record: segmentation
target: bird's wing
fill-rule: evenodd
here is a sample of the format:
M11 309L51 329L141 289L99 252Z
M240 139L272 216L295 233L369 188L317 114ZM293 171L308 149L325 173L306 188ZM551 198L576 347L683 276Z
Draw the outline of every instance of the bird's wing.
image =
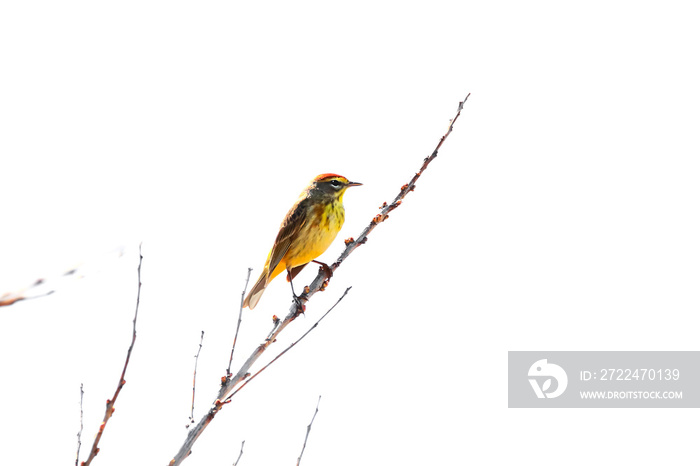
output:
M307 213L309 200L305 198L298 201L290 210L282 224L270 254L268 272L269 277L285 256L298 232L302 229L307 220Z

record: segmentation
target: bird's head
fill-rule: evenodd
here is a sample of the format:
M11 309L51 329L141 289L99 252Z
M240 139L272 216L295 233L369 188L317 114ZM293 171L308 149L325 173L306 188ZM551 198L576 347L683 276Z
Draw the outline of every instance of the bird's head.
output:
M311 195L314 196L329 197L341 200L347 188L355 186L361 186L363 183L353 182L350 181L346 178L336 174L321 174L313 179L308 189Z

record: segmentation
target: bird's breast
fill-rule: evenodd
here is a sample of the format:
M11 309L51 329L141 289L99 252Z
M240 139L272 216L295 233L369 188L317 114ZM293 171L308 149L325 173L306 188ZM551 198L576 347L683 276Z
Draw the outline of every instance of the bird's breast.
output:
M309 213L305 225L293 241L285 258L286 267L301 265L309 262L324 253L332 243L340 230L344 222L344 209L342 203L335 202L324 205L318 205L313 207Z

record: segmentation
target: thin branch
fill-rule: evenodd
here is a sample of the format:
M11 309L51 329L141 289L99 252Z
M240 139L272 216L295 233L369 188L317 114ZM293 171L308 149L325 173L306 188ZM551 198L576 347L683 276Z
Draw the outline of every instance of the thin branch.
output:
M237 393L251 381L276 361L304 338L313 330L317 327L322 320L338 305L347 294L352 287L348 287L332 307L325 312L317 321L314 325L309 328L309 329L274 358L254 374L246 379L244 383L224 400L224 403L228 403L235 394Z
M299 457L296 464L299 466L300 464L301 459L305 450L310 431L313 423L318 412L318 408L320 403L321 398L320 394L319 396L316 408L313 416L310 423L307 427L306 434L303 446Z
M120 258L124 256L124 247L120 247L107 254L89 260L85 263L70 269L58 275L51 275L45 278L37 278L31 285L19 290L0 294L0 307L5 306L9 306L21 301L45 297L53 294L63 286L97 271L100 263Z
M27 289L12 293L7 293L1 296L0 297L0 306L9 306L18 302L26 300L44 297L54 294L55 290L50 290L44 293L31 296L23 296ZM35 284L28 288L28 289L38 285ZM41 284L42 282L38 280L36 283Z
M140 301L141 285L141 267L143 257L141 253L141 245L139 245L139 262L137 272L138 285L135 312L133 321L132 340L127 352L125 363L121 374L118 386L112 398L107 400L105 415L97 433L88 458L88 459L80 464L83 466L88 466L99 452L98 446L103 434L107 423L113 414L115 410L114 406L116 402L117 398L126 382L124 377L129 363L131 354L136 340L136 325Z
M253 269L248 267L248 270L246 280L241 296L239 311L239 315L235 334L228 367L226 371L227 377L232 376L230 371L232 363L235 348L240 327L242 319L243 308L245 296L249 282L250 277Z
M202 347L203 343L204 331L201 331L200 343L197 354L195 356L195 363L193 377L193 391L191 407L190 423L185 426L189 429L189 424L194 424L194 409L196 389L196 377L198 360Z
M237 466L243 453L243 449L245 442L245 440L243 440L241 445L241 449L238 457L234 463L233 462L233 466Z
M81 382L80 391L80 429L77 435L77 450L76 455L75 466L78 466L81 446L82 445L81 441L81 437L83 429L83 398L84 394L83 385Z
M421 167L409 182L403 185L391 204L384 203L379 214L373 218L369 225L363 230L357 240L352 239L346 240L346 248L341 254L336 262L331 265L332 271L335 271L340 265L359 245L363 244L367 241L367 237L377 225L387 219L390 212L399 207L408 193L414 190L418 179L437 156L439 150L446 139L452 131L455 123L461 114L463 107L470 95L470 93L459 103L456 115L450 121L447 131L441 138L430 156L425 158ZM307 299L321 289L326 275L320 272L309 287L310 291L301 297Z
M181 464L184 459L188 457L191 452L191 447L220 410L232 400L230 399L253 379L298 343L307 335L336 307L349 291L352 287L348 287L343 294L333 306L310 328L305 333L262 368L251 376L247 371L271 343L275 341L280 332L299 315L296 311L296 307L293 304L293 309L283 322L275 317L273 330L268 336L263 343L259 345L236 375L235 380L241 381L246 380L236 391L232 393L226 398L222 400L226 393L225 390L230 391L236 384L230 384L223 383L219 393L221 394L214 403L214 405L209 411L189 433L183 445L175 457L170 461L169 466L175 466Z
M258 346L243 364L235 375L229 373L224 377L217 398L208 412L188 434L179 451L170 462L170 466L178 466L191 452L192 446L210 423L227 402L222 400L239 384L250 376L249 370L267 348L289 324L297 318L300 314L297 304L293 302L286 317L283 320L273 316L273 327L265 341ZM456 115L450 122L447 131L441 138L431 155L425 158L420 169L410 181L402 187L399 193L391 204L384 203L380 212L361 233L357 240L351 239L346 240L346 247L334 264L330 267L334 272L346 258L360 245L367 241L367 237L376 226L388 218L388 213L400 206L404 197L414 189L417 180L427 168L431 161L437 157L438 152L445 140L451 132L456 121L460 115L464 105L470 94L459 104ZM322 268L309 286L305 287L300 299L307 302L317 291L325 289L327 285L326 272Z

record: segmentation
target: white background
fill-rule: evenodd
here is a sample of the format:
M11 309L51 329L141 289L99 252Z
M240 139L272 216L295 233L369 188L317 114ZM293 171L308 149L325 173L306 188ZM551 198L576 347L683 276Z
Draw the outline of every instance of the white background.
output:
M167 464L186 436L194 358L202 329L206 337L199 361L196 420L209 408L226 367L247 267L257 277L282 218L308 181L318 173L335 172L365 184L346 193L346 227L322 259L332 263L342 249L341 239L358 235L384 201L390 201L433 149L466 93L472 94L451 136L412 194L339 269L330 286L270 350L270 357L303 332L352 284L348 297L308 338L240 392L207 429L185 465L231 465L246 440L241 465L295 464L319 394L323 396L302 465L538 464L697 464L697 413L693 410L516 410L507 408L507 350L697 350L700 266L699 28L692 2L189 2L4 2L0 8L0 294L84 264L83 279L60 281L55 295L0 308L2 464L73 464L79 423L79 386L85 384L83 460L118 380L130 338L136 291L137 247L143 241L143 284L137 341L114 418L108 424L95 465ZM278 278L254 311L246 311L236 359L243 359L267 335L273 314L284 315L290 303L288 284ZM298 283L311 281L317 267L308 267ZM124 256L109 253L123 245Z

